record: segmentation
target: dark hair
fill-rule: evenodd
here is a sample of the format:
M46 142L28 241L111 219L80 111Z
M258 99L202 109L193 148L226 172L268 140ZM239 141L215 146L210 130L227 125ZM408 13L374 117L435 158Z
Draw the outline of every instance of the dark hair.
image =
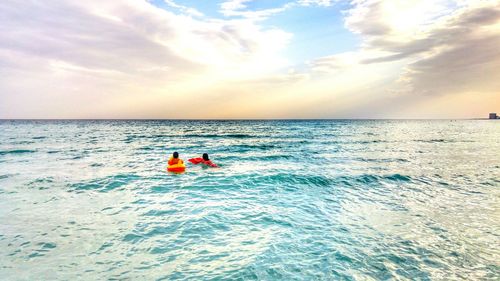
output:
M173 158L178 158L179 157L179 153L178 152L174 152L173 154Z
M203 153L202 158L204 159L202 160L208 161L209 159L208 154L207 153Z

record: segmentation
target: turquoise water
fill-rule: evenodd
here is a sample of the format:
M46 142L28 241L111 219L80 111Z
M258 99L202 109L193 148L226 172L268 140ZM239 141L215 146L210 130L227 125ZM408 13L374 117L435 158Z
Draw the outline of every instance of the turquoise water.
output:
M105 280L109 279L156 280L499 280L500 274L500 121L437 121L0 121L0 280ZM189 165L185 174L165 173L166 162L173 151L178 151L183 160L208 152L221 169L212 169Z

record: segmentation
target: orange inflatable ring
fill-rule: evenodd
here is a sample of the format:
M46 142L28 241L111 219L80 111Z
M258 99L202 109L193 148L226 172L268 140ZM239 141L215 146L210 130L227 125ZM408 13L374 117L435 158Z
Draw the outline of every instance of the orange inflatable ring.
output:
M183 163L178 163L180 164L168 165L167 170L167 171L172 172L184 172L186 167Z

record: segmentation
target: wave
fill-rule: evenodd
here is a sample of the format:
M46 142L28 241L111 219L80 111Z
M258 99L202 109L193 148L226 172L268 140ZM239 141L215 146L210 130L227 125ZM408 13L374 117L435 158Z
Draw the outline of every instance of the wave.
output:
M45 256L46 253L57 247L58 246L54 243L50 242L41 242L35 245L37 245L38 249L34 250L30 255L29 253L28 258L35 258Z
M218 162L219 161L233 161L231 160L238 161L250 161L254 162L263 161L271 161L283 159L295 159L296 157L292 155L284 154L277 154L279 155L275 155L255 156L250 156L246 157L238 156L225 156L217 157Z
M334 186L349 186L372 185L377 185L383 183L408 183L415 180L409 175L397 174L380 175L372 174L364 174L356 176L344 176L330 177L322 175L304 175L293 173L278 172L278 173L267 175L257 175L255 174L235 176L225 179L230 184L236 184L239 186L258 186L262 185L283 186L294 186L292 187L307 186L325 187Z
M144 216L165 216L172 215L178 212L176 211L178 210L171 209L169 210L151 210L141 215Z
M51 185L52 186L54 182L54 178L50 176L48 177L38 178L30 182L27 186L30 188L37 188L40 190L49 189Z
M27 140L23 140L21 141L15 142L16 145L27 145L36 143L35 141Z
M0 151L0 155L13 154L22 154L29 153L33 153L37 152L35 150L21 149L16 149L14 150L6 150Z
M161 135L132 135L126 136L124 140L122 140L126 143L131 143L136 140L143 139L150 139L161 140L167 138L174 140L174 139L185 138L198 138L221 139L242 139L257 138L262 137L257 135L243 134L186 134L166 135Z
M247 178L246 181L250 182L253 185L257 184L270 185L297 185L316 186L323 187L327 186L331 186L334 182L333 180L327 177L318 175L304 175L292 174L280 173L278 174L269 175L263 176L252 176Z
M265 144L257 145L242 144L238 145L232 145L231 148L241 149L254 150L269 150L274 148L278 148L281 146L275 145Z
M355 158L355 160L363 162L371 162L380 163L397 162L410 162L409 160L401 158L382 158L378 159L366 158Z
M389 143L389 141L383 140L364 140L360 141L355 141L349 142L351 141L346 141L343 143L350 144L348 143L361 144L365 144L382 143Z
M119 174L117 175L111 176L93 180L70 184L71 191L76 191L95 190L101 192L108 192L125 186L132 182L137 181L141 177L134 174Z
M350 186L353 183L369 184L382 182L386 181L397 182L408 182L412 181L412 177L399 174L385 175L379 176L381 175L367 174L362 174L364 175L354 176L342 176L338 178L338 182L340 182L346 184Z
M186 134L184 135L179 135L179 137L192 138L233 138L238 139L253 138L257 138L261 136L246 134Z
M449 142L453 142L453 141L442 139L434 139L426 140L418 139L413 141L417 142L432 143L440 143Z
M381 178L386 179L393 181L400 181L405 182L409 182L413 179L409 176L407 176L399 174L394 174L392 175L384 176Z

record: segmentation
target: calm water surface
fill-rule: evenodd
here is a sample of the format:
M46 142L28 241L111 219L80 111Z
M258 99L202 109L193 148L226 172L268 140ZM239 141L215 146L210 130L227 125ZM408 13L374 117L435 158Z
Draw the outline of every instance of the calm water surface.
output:
M441 121L0 121L0 280L105 280L109 279L158 280L500 280L500 121ZM208 152L221 169L189 166L185 174L165 173L166 162L173 151L178 151L184 160Z

